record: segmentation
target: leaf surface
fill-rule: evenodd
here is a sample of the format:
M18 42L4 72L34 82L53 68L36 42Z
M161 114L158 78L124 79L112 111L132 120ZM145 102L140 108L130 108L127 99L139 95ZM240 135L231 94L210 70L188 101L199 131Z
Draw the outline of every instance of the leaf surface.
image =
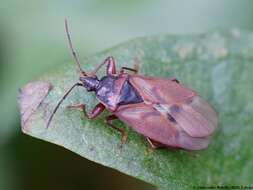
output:
M45 124L53 109L66 90L79 79L73 63L63 63L61 68L44 76L39 80L51 83L52 89L30 115L23 127L23 133L60 145L90 160L115 169L165 189L188 189L194 186L227 185L249 185L253 183L253 164L252 160L253 152L252 146L253 124L253 73L253 35L239 30L231 31L213 31L203 35L175 36L167 35L138 38L122 44L103 52L82 60L82 67L89 72L111 54L117 61L117 67L132 67L136 61L140 64L140 74L170 78L176 77L179 81L195 90L215 108L219 115L219 126L209 146L206 150L191 152L183 150L175 150L165 149L150 151L144 138L119 121L115 122L118 126L127 129L129 136L127 143L121 148L119 146L121 135L109 127L104 122L104 118L110 112L105 113L97 119L87 120L81 112L65 109L68 104L86 103L89 110L96 105L97 101L94 95L81 88L76 89L64 102L56 114L49 129L45 129ZM100 78L106 73L104 67L99 73Z

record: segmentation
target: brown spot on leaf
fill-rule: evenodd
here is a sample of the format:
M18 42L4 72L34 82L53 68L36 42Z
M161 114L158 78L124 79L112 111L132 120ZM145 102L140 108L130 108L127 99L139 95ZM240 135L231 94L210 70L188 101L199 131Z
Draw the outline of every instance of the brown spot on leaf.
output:
M20 89L18 97L18 101L20 110L21 120L21 125L23 130L27 127L26 124L29 119L31 116L37 109L40 105L41 103L48 94L51 89L52 85L48 82L42 81L36 81L34 82L28 83L28 84L21 89Z

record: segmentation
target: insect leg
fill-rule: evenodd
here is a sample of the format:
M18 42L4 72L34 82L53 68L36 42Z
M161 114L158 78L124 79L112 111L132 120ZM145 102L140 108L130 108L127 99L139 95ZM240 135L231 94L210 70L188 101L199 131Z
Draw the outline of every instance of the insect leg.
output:
M67 106L67 108L72 109L81 109L84 113L85 116L89 119L93 119L100 115L104 110L105 108L106 107L102 104L100 103L98 104L94 107L90 113L87 113L86 109L85 104L80 104Z
M117 127L116 126L112 124L112 120L118 119L117 118L117 116L113 115L109 115L108 117L107 115L105 122L110 126L120 132L122 136L121 141L121 145L123 145L127 140L128 135L125 131L124 129Z
M128 70L134 72L136 75L139 71L139 63L137 62L139 62L136 58L135 61L134 68L122 67L121 68L120 73L124 73L124 70Z
M95 75L98 70L104 65L108 66L106 67L106 71L107 75L117 74L116 73L116 66L114 58L111 56L108 57L100 64L94 69L95 70L91 72L90 75Z
M124 73L124 70L128 70L134 72L136 75L138 72L138 70L131 68L125 67L121 67L120 73Z
M154 149L158 149L159 148L164 147L164 145L152 140L153 139L151 139L147 137L146 138L146 139L150 146L150 148Z
M180 83L178 79L174 78L171 78L173 79L169 79L172 81L178 83Z

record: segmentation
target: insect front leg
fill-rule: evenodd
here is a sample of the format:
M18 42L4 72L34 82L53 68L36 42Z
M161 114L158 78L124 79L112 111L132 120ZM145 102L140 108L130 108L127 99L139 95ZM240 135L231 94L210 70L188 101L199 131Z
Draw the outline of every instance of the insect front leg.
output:
M107 75L117 74L116 73L116 66L114 58L112 56L108 57L105 61L106 66L107 64L106 71Z
M106 107L102 104L100 103L98 104L94 107L90 113L89 114L86 110L86 108L85 104L80 104L67 106L67 108L72 109L81 109L86 117L89 119L93 119L100 115L104 110L105 108Z
M121 141L121 146L127 141L128 135L125 131L124 129L117 127L116 126L112 124L112 120L118 119L117 116L113 115L109 115L108 117L107 115L105 122L111 127L115 129L120 132L122 136Z
M95 75L98 70L104 65L106 65L106 73L107 75L111 75L116 74L116 64L114 58L111 56L108 57L100 64L93 70L95 71L93 71L88 75Z

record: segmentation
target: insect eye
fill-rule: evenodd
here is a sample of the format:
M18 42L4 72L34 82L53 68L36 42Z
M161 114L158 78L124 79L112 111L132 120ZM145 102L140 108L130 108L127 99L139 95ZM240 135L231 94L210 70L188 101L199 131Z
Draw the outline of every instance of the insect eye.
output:
M90 78L94 80L98 80L97 76L91 76Z
M91 87L87 86L86 89L88 92L92 91L93 89Z
M81 77L83 76L79 77L79 80L83 82L84 81L86 77Z

